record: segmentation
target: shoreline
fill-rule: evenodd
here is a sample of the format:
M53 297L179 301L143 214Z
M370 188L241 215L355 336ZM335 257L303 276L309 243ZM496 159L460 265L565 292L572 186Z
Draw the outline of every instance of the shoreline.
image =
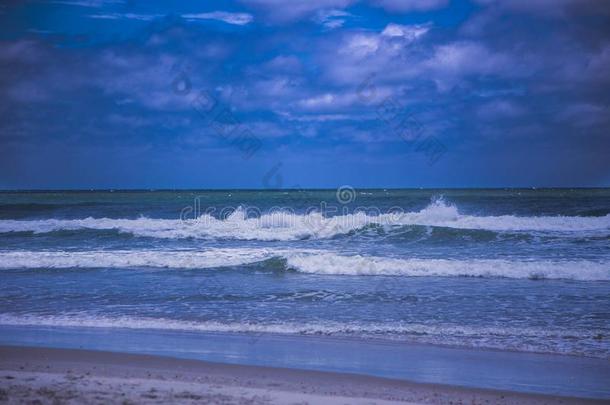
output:
M130 330L99 328L19 327L0 326L0 346L75 349L159 356L241 366L257 366L278 369L293 369L376 377L407 382L487 390L568 397L610 400L610 390L606 384L610 375L610 365L605 359L493 350L456 348L401 342L378 342L332 337L310 336L245 335L241 334L173 331Z
M394 337L364 336L336 334L297 333L285 332L255 331L213 330L183 329L177 328L167 329L151 327L107 326L75 325L57 325L30 323L0 323L0 331L4 329L26 329L34 330L38 329L51 330L72 330L78 333L83 330L88 330L133 332L191 334L197 334L220 338L228 336L242 337L254 344L260 339L270 338L285 339L308 339L312 340L321 339L331 342L350 342L358 344L370 344L384 346L408 345L413 347L432 348L443 350L461 350L494 353L525 355L535 355L565 358L584 359L610 361L610 357L598 356L580 353L560 352L552 351L520 350L513 348L500 348L496 346L475 346L411 340ZM5 345L0 337L0 346Z
M254 404L308 402L341 403L424 403L443 404L452 402L475 403L525 404L562 403L604 403L603 400L576 398L424 383L345 373L219 363L161 356L90 350L13 346L0 346L0 399L13 403L38 399L44 402L51 400L98 403L124 401L147 403L174 401L216 401L226 403L250 403Z

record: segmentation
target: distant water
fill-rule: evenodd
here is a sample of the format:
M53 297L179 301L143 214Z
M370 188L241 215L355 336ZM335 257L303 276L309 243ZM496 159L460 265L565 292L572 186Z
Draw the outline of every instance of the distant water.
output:
M133 329L235 332L253 335L264 333L329 335L566 354L610 358L610 189L538 190L356 190L218 191L0 193L0 325L78 326Z

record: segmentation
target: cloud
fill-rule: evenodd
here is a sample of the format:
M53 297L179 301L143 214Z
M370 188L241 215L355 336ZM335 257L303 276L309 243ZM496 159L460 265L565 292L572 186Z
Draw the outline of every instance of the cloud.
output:
M133 115L124 115L116 113L112 113L107 117L107 121L110 123L119 125L125 127L132 127L136 128L150 126L158 122L154 120L142 117L141 115L137 116Z
M324 69L325 75L331 80L337 83L350 84L355 88L373 73L377 73L377 83L392 81L396 81L410 77L419 70L422 58L420 42L433 26L429 24L401 25L394 23L389 23L380 31L376 32L368 30L354 31L348 31L338 38L329 38L320 53L320 62Z
M296 115L289 112L282 111L278 111L277 114L290 121L307 122L324 122L335 121L358 120L362 118L361 114L352 115L348 114L300 114Z
M390 23L383 29L381 33L361 32L351 33L346 36L344 42L339 49L339 53L358 58L368 57L374 54L386 54L390 53L394 55L407 45L419 39L429 31L429 25L403 25ZM400 42L395 41L400 39Z
M267 19L273 22L286 23L304 18L330 9L339 10L344 9L355 2L355 0L293 0L289 1L283 0L240 0L245 4L261 11L266 15Z
M610 72L610 42L602 48L602 49L588 57L589 59L585 71L581 76L585 79L593 82L609 84L610 82L610 77L607 72Z
M302 68L302 64L300 60L295 56L291 55L280 55L263 64L262 68L264 71L277 73L280 72L299 72Z
M250 97L254 96L261 100L267 100L267 102L276 102L281 98L293 96L298 93L298 82L289 77L281 76L262 79L251 83L251 92Z
M601 16L610 16L610 9L606 0L474 0L474 2L489 9L498 11L534 15L539 18L547 19L560 17L568 19L578 15Z
M381 35L394 38L399 37L404 39L410 42L414 41L418 39L429 31L429 25L409 25L411 26L389 23L382 32Z
M567 5L571 3L575 3L580 0L474 0L474 2L484 6L492 6L509 10L525 12L534 12L538 13L540 12L551 15L560 11Z
M55 0L49 2L51 3L60 4L64 5L86 7L95 8L100 8L104 7L108 5L119 4L123 4L126 2L122 0Z
M31 63L42 60L46 53L40 45L35 41L24 39L20 39L15 41L0 41L0 61L15 63L23 63L27 62Z
M504 73L510 73L515 67L513 62L508 55L490 50L480 43L471 41L461 41L444 45L440 45L436 47L433 57L426 62L427 67L437 72L454 76L475 74L480 75L484 75Z
M146 14L124 13L99 13L97 14L92 14L88 16L89 18L100 19L108 19L112 20L123 19L129 19L143 21L151 21L157 18L163 17L165 15L157 14Z
M336 106L338 101L339 101L339 97L330 93L323 94L301 100L297 103L301 106L307 109L316 109L332 107Z
M280 138L289 136L291 133L290 129L275 122L263 121L256 121L252 122L247 122L246 127L256 136L263 139L268 138Z
M606 128L610 122L609 106L605 106L584 102L582 103L574 103L566 106L557 117L557 121L563 124L570 124L577 127L583 127L583 128L602 125Z
M439 92L444 93L450 91L460 85L479 82L485 80L497 80L526 75L532 73L527 66L523 67L511 55L491 50L478 42L459 42L437 46L432 57L417 65L418 74L433 80Z
M300 157L307 158L303 151L332 152L335 147L362 148L362 142L379 147L379 156L397 153L399 138L379 121L378 106L387 96L415 113L427 132L450 142L453 155L463 160L481 155L478 144L494 152L516 155L514 147L498 141L509 135L527 141L533 153L542 153L537 144L546 145L548 153L557 143L581 150L583 157L600 155L609 143L608 94L610 62L610 29L604 14L589 19L601 3L590 0L478 1L478 6L465 8L459 16L440 10L450 1L330 0L294 1L264 0L239 0L228 9L236 12L186 9L183 2L162 9L150 3L138 4L137 13L104 1L81 7L67 7L88 1L64 2L63 10L73 21L33 20L0 29L5 39L0 44L0 138L39 146L41 158L52 141L67 145L98 143L108 148L131 143L146 156L148 149L187 143L205 159L222 149L221 141L192 108L192 95L201 90L209 91L258 137L265 140L265 152L298 147L287 141L299 138ZM185 71L194 91L186 96L173 91L172 82L181 71ZM361 98L360 87L368 78L375 88L375 99L369 103ZM78 43L74 37L83 26L92 41ZM228 24L249 29L219 29L219 24ZM107 19L107 24L92 24L88 18ZM399 15L424 10L426 15ZM40 7L38 1L22 7ZM459 155L469 147L472 155ZM135 22L152 22L135 27ZM554 171L561 173L561 162Z
M191 14L182 14L181 17L188 21L209 20L215 20L234 25L247 25L253 21L252 15L245 13L234 13L222 11L216 11L212 12ZM107 19L111 20L126 19L145 21L149 21L166 16L162 14L147 14L125 13L98 13L89 15L88 17L96 19Z
M40 83L32 82L19 82L7 89L7 96L18 102L25 103L29 103L42 102L50 100L49 92L44 87L40 86Z
M343 47L340 48L339 53L351 56L357 58L361 58L369 56L377 52L380 46L381 39L377 34L361 33L348 36Z
M362 97L358 91L344 89L333 92L314 93L297 101L294 106L296 110L308 112L323 112L327 114L330 112L356 112L355 108L369 107L366 99ZM378 86L376 93L377 99L382 100L395 92L396 89L382 86ZM335 114L336 118L340 115Z
M449 0L373 0L373 4L374 4L392 12L400 12L402 13L416 11L425 11L434 10L445 7L449 4Z
M479 118L490 121L496 121L499 119L506 118L513 119L524 114L525 110L520 105L508 100L496 100L485 104L478 108L477 114Z
M320 10L313 20L322 25L327 29L334 29L342 27L347 19L354 16L352 14L342 10L332 9L330 10Z
M236 13L221 11L215 11L213 12L202 13L192 14L183 14L182 17L189 21L200 20L215 20L222 21L228 24L237 25L247 25L253 21L252 15L245 13Z

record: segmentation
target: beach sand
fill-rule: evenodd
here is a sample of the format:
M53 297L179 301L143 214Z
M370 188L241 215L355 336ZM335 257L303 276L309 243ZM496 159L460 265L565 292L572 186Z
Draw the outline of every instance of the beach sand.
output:
M601 401L425 384L358 375L266 367L233 365L155 356L81 350L0 346L0 402L19 403L163 403L171 402L192 403L251 404L378 404L397 403L466 404L541 404L560 403L564 404L603 403Z

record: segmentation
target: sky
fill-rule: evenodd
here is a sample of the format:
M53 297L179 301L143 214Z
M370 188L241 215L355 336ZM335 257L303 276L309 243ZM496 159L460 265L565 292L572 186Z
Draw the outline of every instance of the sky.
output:
M229 1L51 0L47 1L4 1L0 3L0 189L185 188L333 188L345 185L356 187L610 187L610 6L607 0L244 0Z

